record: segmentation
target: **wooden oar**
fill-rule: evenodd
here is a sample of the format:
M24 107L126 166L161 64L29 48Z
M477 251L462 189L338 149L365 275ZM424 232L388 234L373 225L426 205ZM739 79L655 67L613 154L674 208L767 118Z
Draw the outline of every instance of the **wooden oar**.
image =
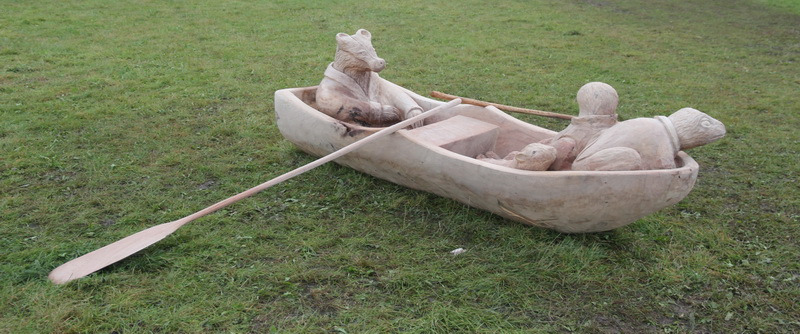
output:
M303 166L215 204L188 216L175 221L151 227L72 260L54 269L48 276L51 281L56 284L62 284L83 277L125 258L163 239L187 223L223 208L227 206L326 163L353 151L371 142L395 132L444 110L452 107L461 103L461 99L456 99L421 114L381 130L365 138L344 147L328 155Z
M565 119L570 120L576 117L576 116L546 111L522 108L489 102L469 98L461 97L444 93L437 91L433 91L429 94L433 97L449 100L452 100L457 98L462 100L463 103L486 107L490 105L502 110L535 115L547 117Z

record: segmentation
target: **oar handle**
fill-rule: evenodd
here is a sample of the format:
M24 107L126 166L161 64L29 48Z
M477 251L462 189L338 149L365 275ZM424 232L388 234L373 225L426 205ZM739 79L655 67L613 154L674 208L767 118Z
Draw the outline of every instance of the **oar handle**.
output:
M449 100L457 99L461 99L463 103L486 107L487 106L493 106L499 109L513 112L529 114L547 117L565 119L570 120L576 117L576 116L545 111L523 108L500 104L462 97L457 96L436 91L433 91L429 94L433 97Z

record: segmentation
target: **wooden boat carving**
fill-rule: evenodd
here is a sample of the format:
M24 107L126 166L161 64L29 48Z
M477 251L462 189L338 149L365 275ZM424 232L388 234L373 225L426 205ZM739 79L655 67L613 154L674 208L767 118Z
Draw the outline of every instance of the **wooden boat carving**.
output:
M557 132L521 121L495 108L462 104L426 119L424 126L400 131L378 140L334 161L340 164L403 186L432 193L530 225L568 233L598 232L619 228L681 200L689 193L695 183L699 166L689 155L681 151L676 156L676 168L651 170L621 171L526 171L498 165L475 159L477 155L491 150L502 156L525 145L553 137ZM275 94L275 109L278 127L283 136L302 150L314 156L323 156L380 130L337 120L317 110L316 101L316 86L278 90ZM444 103L405 90L425 111Z

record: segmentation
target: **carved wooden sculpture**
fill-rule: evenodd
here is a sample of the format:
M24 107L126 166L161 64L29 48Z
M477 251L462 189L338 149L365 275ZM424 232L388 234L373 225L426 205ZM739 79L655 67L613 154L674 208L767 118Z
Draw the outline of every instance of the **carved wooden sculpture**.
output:
M520 151L511 151L506 157L501 158L491 151L487 152L486 155L479 155L477 159L499 165L507 167L533 171L546 171L556 158L557 153L555 148L546 144L536 143L528 145Z
M658 116L651 118L638 118L621 122L603 131L587 145L585 149L579 153L572 167L573 170L641 170L668 169L676 167L676 154L680 151L707 144L722 138L726 132L725 127L722 123L708 115L692 108L683 108L668 117Z
M610 171L667 169L676 168L676 159L678 152L715 141L724 136L725 128L721 122L697 110L690 108L681 109L668 117L660 116L653 118L639 118L622 122L617 121L616 108L618 104L618 96L613 87L604 83L593 82L583 86L578 92L577 99L580 109L579 116L572 119L570 125L553 137L542 141L538 144L531 144L521 151L514 151L501 158L491 151L477 157L480 160L508 167L529 170L557 170ZM555 151L555 156L551 158L550 153ZM547 161L552 161L548 168ZM549 151L547 145L552 146Z
M618 96L614 88L607 84L599 82L591 82L581 87L576 95L579 106L579 116L571 118L571 124L555 136L542 141L541 143L528 145L522 152L515 151L510 153L502 159L493 152L487 152L485 157L479 156L480 160L508 167L530 170L569 170L575 158L591 139L602 130L610 127L617 123L616 109L618 104ZM526 163L518 164L518 159L524 160ZM551 159L550 153L554 153Z
M433 193L528 224L572 233L612 230L679 201L686 196L695 183L699 166L686 152L671 150L668 159L674 168L639 171L617 171L643 167L651 158L647 153L646 139L637 144L636 139L651 133L631 132L617 122L616 111L618 95L611 86L601 83L589 83L577 93L581 112L564 131L555 132L516 119L491 106L460 105L427 120L424 126L400 131L335 161L340 164L404 186ZM275 93L275 109L278 127L285 138L310 154L323 155L338 147L378 130L352 123L372 125L405 117L419 106L425 111L442 103L421 96L381 79L374 73L385 66L374 56L368 32L360 30L353 36L338 34L337 61L330 66L320 87L304 87L280 90ZM697 126L722 127L708 119L698 120L677 113L674 121L675 137L661 136L650 143L654 145L677 138L675 147L685 148L721 137L713 130L695 137ZM542 171L551 159L559 164L555 169L564 171ZM588 172L570 170L573 163L593 170ZM483 152L498 152L490 158L478 156ZM380 87L387 87L394 93L388 94Z
M589 83L578 91L580 113L565 130L558 133L514 119L492 106L459 105L459 99L446 103L427 99L381 78L376 74L385 67L385 61L376 55L369 32L361 29L354 35L338 34L336 60L329 66L319 87L284 89L275 92L275 110L278 128L285 137L306 152L324 157L178 220L149 228L70 261L53 270L48 277L55 283L60 284L82 277L127 257L161 240L186 224L328 162L333 161L398 184L437 194L531 225L572 233L604 231L624 226L647 214L676 203L686 196L694 185L699 166L690 156L680 151L712 142L724 136L725 128L722 123L695 109L685 108L668 117L642 118L617 123L615 111L618 101L617 92L605 83ZM506 159L479 157L483 160L517 169L502 168L471 158L485 151L506 153ZM594 172L544 172L548 168L560 170L570 168ZM426 117L431 124L420 127ZM623 172L638 169L648 169L642 172ZM413 124L417 129L402 129ZM395 123L383 129L375 127Z
M422 108L398 86L379 77L378 73L384 69L386 64L385 60L377 56L376 52L371 42L371 33L364 29L360 29L353 36L342 33L336 34L337 48L334 62L329 65L316 93L316 101L320 111L336 119L359 124L365 126L386 126L418 115L422 112ZM422 125L422 122L412 125L416 127Z
M532 171L498 166L473 158L482 152L493 151L501 156L555 136L556 132L521 121L491 106L486 108L470 105L460 105L427 119L426 125L415 129L399 131L338 159L338 163L403 186L436 194L528 224L570 233L603 231L621 227L655 211L676 203L687 195L695 183L699 165L685 152L677 152L677 168L642 171ZM275 109L278 128L284 137L308 153L321 156L373 132L378 129L344 123L314 109L316 86L280 90L275 93ZM442 103L408 92L425 111Z
M579 116L572 119L570 125L554 137L542 142L556 148L557 153L554 163L548 168L552 170L569 170L572 163L579 153L597 133L612 126L617 123L616 109L618 104L618 95L614 88L607 84L599 82L591 82L581 87L577 94L577 101L579 105Z

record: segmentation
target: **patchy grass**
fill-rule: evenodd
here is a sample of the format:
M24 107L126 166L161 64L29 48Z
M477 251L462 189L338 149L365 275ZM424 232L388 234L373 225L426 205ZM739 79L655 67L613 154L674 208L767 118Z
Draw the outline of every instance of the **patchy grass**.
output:
M311 1L227 2L3 2L0 17L0 299L0 332L573 332L800 332L799 198L800 12L796 2L772 0L739 1L540 1L504 3L407 1L392 3L324 3ZM315 85L334 53L334 33L371 29L378 52L390 63L382 76L420 93L437 90L501 103L576 114L575 91L587 81L604 81L614 86L622 97L619 111L623 119L669 113L687 105L706 112L726 123L729 135L720 142L691 151L702 167L697 185L687 199L622 229L599 234L567 235L528 227L435 196L399 187L336 165L327 165L194 223L147 250L84 279L60 287L48 283L46 274L63 262L152 225L174 220L312 160L283 140L274 124L272 93L279 88ZM520 115L521 119L560 130L564 122ZM447 252L460 246L469 250L456 258Z

